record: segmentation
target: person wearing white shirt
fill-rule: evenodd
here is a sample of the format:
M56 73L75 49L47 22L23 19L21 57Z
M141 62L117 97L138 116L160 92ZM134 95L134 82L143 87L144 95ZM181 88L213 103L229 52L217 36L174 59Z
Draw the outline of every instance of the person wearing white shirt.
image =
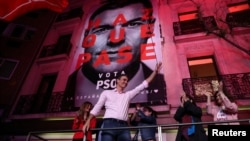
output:
M156 64L155 70L150 74L147 79L144 80L141 84L137 86L133 89L129 91L124 91L124 90L128 84L128 76L124 75L121 75L117 77L116 82L116 88L113 90L106 90L102 92L97 102L94 107L90 112L90 115L85 124L83 127L83 131L88 131L89 129L89 123L91 118L98 115L104 105L105 111L103 119L103 128L111 128L128 127L128 122L127 124L128 116L128 112L130 101L141 91L148 87L149 83L153 80L156 75L161 68L162 63L161 62ZM104 130L102 131L101 140L108 141L129 141L131 140L130 131L129 129L111 130L113 129L109 130Z

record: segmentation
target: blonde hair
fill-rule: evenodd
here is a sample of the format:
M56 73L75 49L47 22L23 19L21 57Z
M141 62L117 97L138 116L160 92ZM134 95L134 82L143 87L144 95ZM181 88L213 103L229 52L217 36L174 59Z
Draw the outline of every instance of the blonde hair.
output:
M91 102L87 101L85 103L84 101L77 112L78 117L83 117L85 107L89 105L90 105L92 110L93 104ZM88 114L89 116L89 113Z

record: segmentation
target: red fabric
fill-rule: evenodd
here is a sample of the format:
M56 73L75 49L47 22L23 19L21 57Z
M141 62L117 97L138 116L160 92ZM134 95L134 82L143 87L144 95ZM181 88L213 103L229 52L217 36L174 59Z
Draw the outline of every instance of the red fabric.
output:
M0 18L1 20L10 21L14 19L19 16L31 11L38 9L46 9L44 8L57 12L62 12L68 5L68 0L0 0Z
M74 119L72 127L72 129L77 129L82 130L83 126L85 123L86 122L81 119L80 118L79 120L77 115ZM84 134L84 132L75 132L73 136L73 139L82 139ZM90 122L90 129L93 128L97 127L96 126L96 119L97 118L93 117ZM87 132L87 141L92 141L92 134L91 130Z

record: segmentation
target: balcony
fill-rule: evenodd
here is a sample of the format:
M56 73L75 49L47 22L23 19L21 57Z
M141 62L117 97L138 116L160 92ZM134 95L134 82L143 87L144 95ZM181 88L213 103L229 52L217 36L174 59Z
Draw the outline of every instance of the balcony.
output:
M52 45L48 45L43 47L43 49L40 54L39 58L41 58L53 56L62 54L66 54L68 55L71 49L71 44L54 44Z
M223 75L219 77L222 78L223 84L223 89L226 95L227 93L228 97L233 99L236 100L250 99L250 73L241 73L237 74L233 74ZM218 78L216 77L204 77L202 78L189 78L183 79L182 84L183 84L183 88L185 92L190 94L194 97L197 102L206 102L206 96L202 94L202 90L203 92L204 90L210 92L212 91L212 82L214 82L218 81Z
M61 60L65 60L68 59L68 56L71 50L72 47L72 43L71 45L70 41L72 35L70 34L66 34L68 35L63 35L59 37L58 41L54 44L46 45L48 46L43 46L43 47L38 60L36 61L39 63L45 63L53 61Z
M230 130L234 130L235 132L241 129L241 131L247 131L249 128L250 119L248 118L244 119L235 120L217 121L198 122L192 123L182 123L162 124L143 126L132 126L116 128L100 128L96 127L91 129L93 133L92 135L93 141L95 140L98 135L99 131L110 130L130 130L131 137L135 137L136 132L140 129L147 128L155 128L157 129L156 138L157 141L166 141L171 140L171 141L175 140L175 138L177 134L177 130L179 126L188 125L202 125L204 128L209 138L214 138L216 141L218 138L218 136L211 136L212 129L217 128L217 129ZM35 141L39 140L50 141L64 140L65 141L71 141L74 133L77 131L83 131L81 130L68 130L70 129L62 130L63 129L55 130L50 130L46 129L42 131L29 131L27 137L26 136L26 141ZM236 123L234 122L236 122L240 124L240 125L231 125L218 126L218 124ZM245 141L249 137L245 136L244 136ZM138 141L141 141L141 139L138 139Z
M243 10L245 11L241 11L232 13L228 13L226 17L226 21L228 24L230 28L241 27L250 27L250 19L249 14L250 16L250 10Z
M214 17L213 16L209 16L207 17L203 17L202 20L196 19L184 21L179 22L175 22L173 23L174 35L177 36L191 34L203 32L210 31L217 29L217 25Z
M54 92L56 93L48 94L40 94L42 95L40 96L37 94L21 95L18 101L18 102L14 111L14 115L19 115L32 114L45 113L62 112L60 108L61 108L61 104L63 100L63 92ZM40 97L46 95L47 95L49 96L49 100L47 99ZM73 109L72 110L73 112Z

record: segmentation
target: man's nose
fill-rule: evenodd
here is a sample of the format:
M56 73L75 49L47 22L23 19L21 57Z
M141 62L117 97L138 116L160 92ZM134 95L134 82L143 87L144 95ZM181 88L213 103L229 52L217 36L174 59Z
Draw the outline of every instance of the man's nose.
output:
M122 33L123 28L124 29L121 24L118 24L114 26L114 30L115 38L119 38Z
M121 26L123 25L117 24L119 25L115 25L113 29L111 30L108 41L108 45L112 46L114 45L118 45L124 42L125 41L124 37L125 39L125 29Z

